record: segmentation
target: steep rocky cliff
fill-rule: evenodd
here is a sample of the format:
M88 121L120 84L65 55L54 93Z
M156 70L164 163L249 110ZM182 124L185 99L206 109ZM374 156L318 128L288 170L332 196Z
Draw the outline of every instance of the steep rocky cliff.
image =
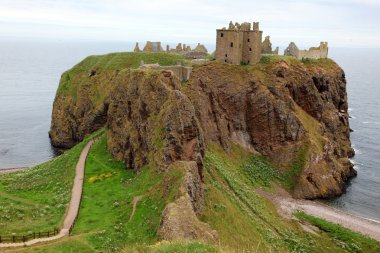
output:
M353 155L349 137L349 127L347 107L346 82L343 70L330 59L302 62L296 59L286 58L267 59L254 66L244 66L230 65L213 62L203 65L194 67L190 80L186 83L181 83L171 72L130 69L132 66L120 64L112 65L112 58L100 61L88 60L63 75L54 105L50 135L53 144L62 147L70 147L82 140L85 135L103 126L107 126L108 144L109 151L116 159L124 161L131 169L140 170L145 164L154 164L158 169L159 173L163 173L175 164L184 162L196 167L200 183L186 186L188 198L195 213L200 210L203 192L202 183L203 159L205 150L209 144L219 144L227 153L233 143L240 145L254 153L259 153L268 157L284 175L288 175L294 186L294 196L302 198L326 198L341 194L344 190L345 181L356 173L348 158Z

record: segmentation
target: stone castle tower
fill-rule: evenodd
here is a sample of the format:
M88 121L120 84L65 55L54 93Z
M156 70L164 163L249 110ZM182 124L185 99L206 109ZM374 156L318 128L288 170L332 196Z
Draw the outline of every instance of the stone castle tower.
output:
M230 22L228 29L224 28L220 29L217 29L216 48L215 56L216 60L228 63L237 64L243 63L248 64L254 64L259 62L261 56L262 46L262 31L259 31L259 22L253 22L251 30L251 24L246 22L241 24L237 23L234 24Z

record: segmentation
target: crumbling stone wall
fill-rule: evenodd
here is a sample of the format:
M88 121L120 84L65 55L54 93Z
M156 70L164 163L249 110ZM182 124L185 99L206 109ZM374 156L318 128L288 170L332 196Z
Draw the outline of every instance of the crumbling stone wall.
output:
M177 65L165 66L161 66L158 64L145 64L144 61L141 61L140 65L140 69L149 69L166 71L170 71L181 81L187 81L190 79L190 75L192 71L192 67L183 66L181 62L178 62Z
M143 49L144 52L160 52L164 51L161 45L161 42L155 42L147 41L145 47ZM138 42L137 41L134 50L134 52L141 52Z
M275 47L277 48L274 50L272 50L272 44L270 40L270 36L266 36L262 44L262 54L271 54L278 55L279 51L279 47Z
M312 47L308 50L300 50L296 45L294 42L291 42L287 48L285 50L284 55L291 56L295 57L299 59L306 58L314 58L312 59L327 58L328 56L328 43L326 42L320 42L320 46L318 47Z
M246 22L241 24L237 23L233 24L231 20L228 29L224 28L217 30L216 46L216 50L215 55L216 60L228 63L236 64L240 64L242 62L248 64L253 64L259 62L261 55L261 51L262 31L259 30L259 23L255 22L252 25L252 30L251 28L251 24Z

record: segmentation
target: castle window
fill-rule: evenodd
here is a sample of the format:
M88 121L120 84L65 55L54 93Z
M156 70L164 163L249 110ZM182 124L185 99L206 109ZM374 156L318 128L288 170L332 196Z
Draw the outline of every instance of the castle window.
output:
M225 36L223 35L225 34L221 33L221 37Z
M247 41L250 42L250 39L248 37Z
M233 47L233 42L231 42L230 45L230 47Z
M252 48L249 48L249 51L252 51Z
M225 59L225 62L227 62L227 59Z
M227 57L227 54L225 54L225 57Z
M249 64L250 63L249 59L247 63Z

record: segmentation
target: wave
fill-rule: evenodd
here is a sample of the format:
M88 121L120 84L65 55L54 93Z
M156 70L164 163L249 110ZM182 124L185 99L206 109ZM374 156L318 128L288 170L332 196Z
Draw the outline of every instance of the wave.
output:
M380 125L380 122L364 121L361 123L366 124L379 125Z

